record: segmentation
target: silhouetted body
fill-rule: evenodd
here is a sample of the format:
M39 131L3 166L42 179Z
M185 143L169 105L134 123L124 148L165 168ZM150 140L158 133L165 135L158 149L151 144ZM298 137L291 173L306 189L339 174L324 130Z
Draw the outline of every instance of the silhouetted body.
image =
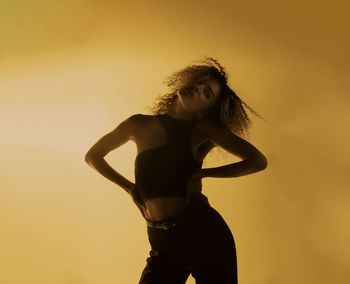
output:
M155 222L146 219L148 227L148 236L152 249L145 268L140 279L140 284L153 283L185 283L191 272L197 283L237 283L237 268L235 244L230 230L223 219L217 211L211 207L203 195L201 200L187 206L184 212L175 217L166 219L161 222ZM143 202L149 199L164 196L178 196L186 199L186 188L187 180L201 167L202 162L197 161L192 153L190 142L190 135L195 124L195 120L186 120L176 119L168 115L155 115L159 120L166 134L167 142L159 146L144 151L137 155L135 162L135 168L136 190Z
M145 219L151 250L140 280L140 284L183 284L191 273L198 284L237 284L237 259L234 239L230 230L220 214L210 205L206 196L202 194L202 178L234 178L264 170L268 164L265 156L252 144L236 135L246 131L250 122L243 106L249 107L228 87L226 75L222 67L215 59L210 58L206 65L192 65L173 75L168 82L173 91L162 98L154 115L135 114L128 118L94 144L85 157L86 162L104 176L121 187L129 194ZM135 184L118 173L104 160L104 156L130 140L136 143L137 155L135 162ZM238 162L213 168L202 168L203 160L212 148L217 146L242 159ZM218 187L215 193L222 194Z

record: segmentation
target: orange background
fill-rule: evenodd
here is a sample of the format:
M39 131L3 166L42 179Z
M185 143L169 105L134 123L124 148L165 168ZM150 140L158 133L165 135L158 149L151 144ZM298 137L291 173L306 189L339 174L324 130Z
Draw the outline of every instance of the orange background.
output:
M139 212L125 192L90 168L84 161L85 152L102 136L116 127L122 120L135 113L148 113L145 107L150 106L156 96L164 91L163 81L166 76L205 55L216 57L227 70L230 85L243 100L264 117L265 122L252 115L253 125L249 140L268 157L268 169L257 174L231 179L204 179L204 191L211 203L223 216L233 232L237 247L239 283L271 284L350 283L349 170L349 43L348 30L350 5L348 1L244 1L97 1L90 0L32 1L1 1L0 8L0 146L1 163L0 198L0 283L9 284L88 284L137 283L149 251L145 224ZM105 157L116 170L133 180L133 162L137 151L131 142ZM208 167L236 161L235 157L218 152L210 155L204 165Z

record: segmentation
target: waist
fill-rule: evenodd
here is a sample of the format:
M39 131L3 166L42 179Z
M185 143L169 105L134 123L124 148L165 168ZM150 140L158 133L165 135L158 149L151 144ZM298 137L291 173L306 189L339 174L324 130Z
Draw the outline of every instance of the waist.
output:
M189 205L184 197L172 196L174 197L166 196L161 196L144 201L145 209L145 218L151 221L162 221L176 216L187 210Z
M188 206L185 211L181 212L181 213L174 217L168 218L166 220L160 221L156 221L146 220L147 227L155 229L168 230L182 225L186 223L196 216L206 208L209 208L210 206L208 202L207 202L200 201Z
M160 197L149 199L144 202L145 208L145 219L156 222L160 222L180 215L188 210L189 210L199 202L208 203L208 199L205 195L201 194L200 199L196 200L192 200L188 203L184 197Z

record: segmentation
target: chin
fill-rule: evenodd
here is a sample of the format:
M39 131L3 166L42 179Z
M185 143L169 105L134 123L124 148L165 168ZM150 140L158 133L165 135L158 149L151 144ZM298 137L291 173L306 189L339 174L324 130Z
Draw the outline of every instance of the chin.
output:
M194 108L193 105L186 104L186 102L182 102L182 103L183 108L186 112L196 114L198 111L198 109Z

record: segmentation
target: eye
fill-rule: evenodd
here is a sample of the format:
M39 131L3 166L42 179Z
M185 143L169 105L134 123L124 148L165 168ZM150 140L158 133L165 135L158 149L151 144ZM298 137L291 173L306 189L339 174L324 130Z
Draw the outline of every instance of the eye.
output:
M211 94L210 93L207 88L204 90L204 95L207 96L205 97L209 99Z

